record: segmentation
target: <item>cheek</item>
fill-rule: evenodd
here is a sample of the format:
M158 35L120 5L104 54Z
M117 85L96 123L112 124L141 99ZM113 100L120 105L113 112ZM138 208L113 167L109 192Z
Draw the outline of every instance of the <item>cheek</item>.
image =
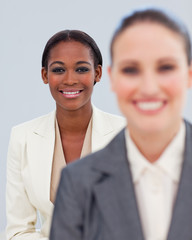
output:
M118 98L118 99L127 100L131 97L132 97L135 92L137 89L137 85L136 81L132 80L131 81L127 79L121 78L123 79L119 79L115 81L113 85L113 89L116 94Z
M52 94L54 94L54 92L56 92L58 88L58 81L56 84L56 81L49 81L48 84L49 84L49 88Z
M181 75L182 76L178 76L179 75L175 76L170 77L172 78L164 79L162 82L162 86L165 90L170 96L178 98L185 94L187 89L187 84L186 77Z
M61 77L57 76L53 75L55 74L49 73L47 76L49 85L52 86L53 84L53 86L57 84L59 82L59 78Z
M89 74L83 75L83 74L79 76L79 80L80 82L88 87L92 87L94 83L94 78L95 80L94 76L95 75L91 73Z

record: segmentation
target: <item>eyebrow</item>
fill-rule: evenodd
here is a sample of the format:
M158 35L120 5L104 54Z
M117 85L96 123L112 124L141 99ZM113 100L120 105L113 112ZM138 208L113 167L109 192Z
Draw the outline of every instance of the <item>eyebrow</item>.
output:
M50 67L55 64L59 64L64 66L65 64L61 61L56 61L52 62L49 66ZM75 64L77 65L82 64L87 64L91 66L91 63L90 63L86 61L79 61Z
M91 65L89 62L85 61L78 61L77 64L84 64L82 63L86 64Z
M164 57L157 59L157 62L159 63L170 62L174 62L172 63L178 62L178 58L175 58L171 56L170 57L168 56L169 57ZM129 59L124 59L126 60L122 60L117 64L121 65L124 64L137 65L139 62L139 60Z
M64 65L64 63L60 61L56 61L52 62L49 66L50 67L55 64L59 64Z
M158 63L159 62L160 63L169 62L169 61L173 62L177 62L179 60L176 58L170 57L167 57L159 59Z
M119 63L120 65L123 64L128 64L135 65L139 62L136 60L128 59L124 59L126 60L119 61L118 65Z

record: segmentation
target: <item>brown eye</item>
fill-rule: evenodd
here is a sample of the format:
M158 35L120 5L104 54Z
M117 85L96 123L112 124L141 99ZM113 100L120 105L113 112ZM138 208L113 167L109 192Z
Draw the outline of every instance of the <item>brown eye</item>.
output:
M62 73L66 71L62 68L60 67L56 67L58 68L54 68L53 67L52 72L57 73Z
M167 64L160 66L158 70L161 72L165 72L170 71L176 68L175 67L175 66L170 64Z
M129 74L134 75L138 73L139 72L138 68L134 67L126 67L122 69L122 72L125 74Z
M81 73L85 73L89 71L89 68L85 67L80 67L76 69L76 72Z

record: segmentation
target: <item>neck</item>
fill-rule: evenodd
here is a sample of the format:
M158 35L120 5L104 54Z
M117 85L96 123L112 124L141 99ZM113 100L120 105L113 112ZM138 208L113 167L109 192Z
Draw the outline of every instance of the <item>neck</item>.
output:
M72 134L85 133L87 129L88 125L92 115L92 108L91 103L90 105L80 109L72 111L65 110L63 109L59 109L57 106L56 112L56 116L59 128L61 135L64 134Z
M166 131L162 131L158 133L142 133L139 131L133 131L133 130L129 128L129 132L132 139L135 144L144 157L150 162L152 163L158 160L161 155L176 135L178 132L180 127L180 123L175 129L167 129Z

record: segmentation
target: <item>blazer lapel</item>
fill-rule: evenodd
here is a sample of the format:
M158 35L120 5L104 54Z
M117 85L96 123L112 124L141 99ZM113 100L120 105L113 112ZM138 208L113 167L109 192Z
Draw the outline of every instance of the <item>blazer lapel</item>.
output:
M92 138L92 152L94 152L103 147L104 147L105 144L107 140L107 134L112 131L109 125L107 125L105 120L103 119L103 115L101 115L97 108L93 106L92 105L93 109L93 115Z
M38 126L33 130L31 132L28 136L27 143L27 153L29 161L29 168L31 175L33 185L33 189L35 189L35 193L41 201L39 201L39 204L42 204L42 209L52 208L53 203L52 205L51 201L47 201L50 199L50 185L51 177L52 161L54 149L55 135L55 112L49 114L45 119L40 120Z
M192 127L188 124L190 123L186 123L186 140L185 147L184 160L179 187L174 209L172 217L172 220L169 233L168 236L168 240L191 240L192 238L192 224L191 226L192 220L192 146Z
M98 151L99 150L105 146L112 138L112 136L111 134L113 133L114 129L109 120L101 111L94 106L92 106L93 108L93 114L92 139L92 152Z
M122 132L110 143L106 157L97 162L94 167L94 171L100 171L101 176L94 188L94 193L98 206L101 210L104 220L107 224L108 228L112 234L111 239L144 240L138 212L132 179L127 158L125 143L124 131L120 131Z

